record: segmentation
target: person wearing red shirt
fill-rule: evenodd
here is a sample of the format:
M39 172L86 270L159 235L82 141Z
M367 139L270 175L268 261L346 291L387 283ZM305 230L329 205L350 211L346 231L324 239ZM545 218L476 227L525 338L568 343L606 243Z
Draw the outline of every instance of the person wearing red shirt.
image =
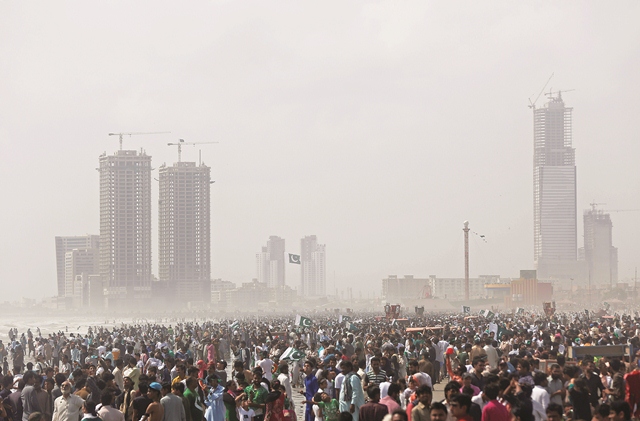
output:
M481 421L510 421L512 417L508 409L497 400L499 393L499 385L496 383L490 383L485 388L483 392L485 396L490 400L483 408Z

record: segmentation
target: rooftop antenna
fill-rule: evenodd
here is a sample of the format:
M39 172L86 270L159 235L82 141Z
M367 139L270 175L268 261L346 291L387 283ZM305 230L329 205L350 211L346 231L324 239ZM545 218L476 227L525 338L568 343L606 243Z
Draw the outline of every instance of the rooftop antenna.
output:
M107 135L112 136L118 136L119 138L119 150L123 150L123 136L127 135L129 136L136 135L140 135L161 134L165 134L172 133L169 131L164 131L162 132L137 132L115 133L110 133Z

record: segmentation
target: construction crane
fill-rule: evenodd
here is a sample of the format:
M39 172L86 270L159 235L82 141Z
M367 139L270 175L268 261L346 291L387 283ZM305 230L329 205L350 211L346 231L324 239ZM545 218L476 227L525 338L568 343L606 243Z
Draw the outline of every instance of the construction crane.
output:
M168 146L177 146L178 148L178 162L181 162L181 156L182 146L185 145L192 145L209 144L220 143L216 141L208 142L185 142L184 139L179 139L179 143L168 143Z
M556 94L558 95L557 99L562 99L562 98L561 94L564 92L568 92L575 91L575 89L571 89L554 91L551 90L547 93L544 94L550 99L553 98L553 95Z
M165 134L172 133L169 131L164 131L162 132L138 132L116 133L110 133L107 135L112 136L119 136L119 150L122 150L123 142L123 136L127 135L129 136L136 135L140 135L161 134Z
M546 88L552 78L553 78L554 74L553 72L551 75L540 92L537 96L533 103L529 97L529 104L530 102L529 108L535 109L535 105L537 101L540 97Z

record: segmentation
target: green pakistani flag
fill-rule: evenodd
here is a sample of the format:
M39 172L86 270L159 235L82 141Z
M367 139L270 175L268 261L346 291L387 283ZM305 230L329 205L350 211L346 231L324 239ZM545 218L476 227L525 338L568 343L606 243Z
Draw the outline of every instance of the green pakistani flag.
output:
M524 312L524 308L520 308L520 307L516 309L516 314L523 314Z
M465 314L470 314L471 310L472 309L468 306L462 306L462 313Z
M311 319L309 318L298 315L296 315L295 324L296 326L305 327L311 327L312 323Z
M288 347L283 353L280 357L280 360L289 361L298 361L302 360L305 356L305 354L301 351L295 348L291 347Z
M356 331L358 330L356 325L350 322L347 322L346 324L346 328L350 331Z
M494 313L489 310L482 310L479 314L488 319L492 318L494 315Z
M300 255L292 254L293 253L288 253L289 263L294 264L301 264L301 262Z
M231 331L234 331L238 329L240 325L240 324L237 320L230 324L229 327Z
M339 323L346 322L348 322L352 320L352 318L348 316L339 315Z

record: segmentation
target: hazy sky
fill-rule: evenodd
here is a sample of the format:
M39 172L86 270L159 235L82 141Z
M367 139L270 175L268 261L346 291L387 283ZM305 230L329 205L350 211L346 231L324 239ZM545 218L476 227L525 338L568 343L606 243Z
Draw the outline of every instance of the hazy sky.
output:
M177 152L165 144L176 140L221 142L202 147L203 160L212 166L212 276L240 283L256 277L255 255L271 234L286 238L288 251L299 251L301 237L314 233L327 247L328 285L380 291L382 278L392 275L463 277L463 220L469 220L472 230L486 236L487 244L471 236L471 275L492 274L513 277L533 266L532 117L527 98L536 96L552 72L551 88L577 89L563 96L574 109L574 143L578 173L579 242L582 246L582 212L593 199L609 209L640 209L638 118L640 114L640 2L467 2L325 1L92 2L0 2L0 140L2 149L0 229L0 281L6 298L54 296L56 288L54 235L99 234L98 155L116 151L117 141L109 132L170 130L172 134L125 138L125 148L144 148L153 158L154 167L177 160ZM631 277L638 261L640 212L612 213L621 278ZM157 188L153 186L154 271L157 275ZM299 270L288 265L287 285L298 286ZM197 160L198 149L185 147L182 160Z

